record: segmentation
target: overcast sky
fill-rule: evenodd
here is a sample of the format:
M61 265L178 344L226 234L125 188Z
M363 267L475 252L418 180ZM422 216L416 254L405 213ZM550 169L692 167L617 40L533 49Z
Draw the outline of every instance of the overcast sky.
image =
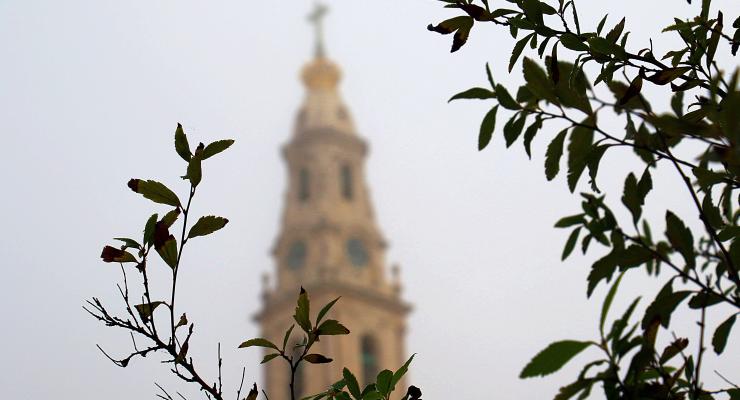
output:
M130 177L157 178L182 192L182 164L172 147L174 127L181 121L193 142L235 138L233 148L207 164L194 212L223 214L232 222L216 235L191 243L181 277L180 304L197 326L193 353L208 375L213 373L217 341L224 343L225 387L235 388L243 364L249 381L261 379L257 351L235 349L239 342L258 333L250 317L259 307L260 275L274 267L269 252L277 233L286 179L279 149L289 138L295 113L304 96L298 73L311 54L313 38L305 17L311 7L310 1L195 0L1 0L0 5L0 129L4 151L0 161L1 194L0 267L0 386L6 399L154 399L155 381L190 394L193 388L172 378L156 356L137 360L124 370L112 365L95 349L96 342L118 355L130 348L128 335L99 325L82 311L83 300L95 295L114 306L118 267L100 262L100 250L113 236L138 236L148 215L157 208L124 186ZM531 162L518 142L507 152L499 136L485 152L476 151L478 126L490 104L479 102L446 104L448 97L464 88L485 85L484 62L490 62L497 80L513 88L522 78L505 72L513 42L505 30L488 27L474 31L469 46L449 55L450 38L426 31L425 26L455 14L431 0L333 1L326 25L328 55L344 69L342 91L359 130L372 146L367 169L378 221L389 242L388 262L401 264L405 298L416 306L409 320L408 351L418 353L411 370L411 382L424 389L425 398L497 398L537 399L551 397L594 353L581 354L570 367L548 378L523 381L516 376L532 355L555 339L594 339L603 287L587 303L584 288L589 265L604 250L558 262L567 233L551 228L557 218L579 211L579 199L568 192L562 176L547 184L542 164L549 133L536 138ZM610 13L609 27L626 15L633 47L642 48L673 18L665 10L688 16L692 9L681 0L641 1L580 1L581 23L591 29L604 13ZM698 226L679 181L668 171L659 171L646 207L660 233L666 206ZM621 183L627 172L640 167L629 153L614 153L602 163L601 181L620 216ZM733 340L722 362L708 361L707 382L716 383L713 368L738 381L739 340ZM645 284L641 273L633 273L613 310L621 313L626 301L644 289L650 299L663 280ZM673 327L679 335L693 335L695 323L689 318L676 318ZM720 1L731 21L740 11L737 0ZM664 35L655 38L656 53L662 54L672 42ZM723 65L736 66L721 47ZM710 323L716 324L721 314L709 313Z

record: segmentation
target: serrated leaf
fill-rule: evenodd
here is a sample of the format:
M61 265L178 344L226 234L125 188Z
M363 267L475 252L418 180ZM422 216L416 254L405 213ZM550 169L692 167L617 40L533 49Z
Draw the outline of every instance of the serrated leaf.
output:
M716 354L721 354L724 350L726 346L728 337L735 322L737 313L726 320L721 324L718 327L715 331L712 338L712 343L714 350Z
M204 216L199 219L191 228L188 234L188 239L200 236L204 236L212 233L223 228L229 221L226 218L214 216Z
M299 296L297 301L297 305L295 309L294 319L303 330L307 333L311 332L311 323L309 317L310 308L310 304L307 292L301 287Z
M482 120L478 140L478 151L482 150L490 143L495 127L496 117L499 105L498 105L489 110L488 112Z
M483 88L475 87L459 93L451 97L448 101L449 102L460 99L490 99L496 97L493 91Z
M553 83L544 70L532 59L525 57L523 61L523 73L529 89L534 95L541 99L544 99L552 103L557 104L558 102L555 92L555 88Z
M166 214L163 217L161 221L165 226L169 228L170 227L175 223L180 214L180 208L176 208Z
M178 154L182 158L186 161L190 161L192 154L189 146L188 141L181 124L178 123L175 134L175 149Z
M518 110L522 107L515 101L506 88L503 85L499 84L496 87L496 95L500 105L507 109L512 110Z
M516 43L512 51L509 63L508 71L511 72L526 45L536 33L531 33L520 40Z
M146 198L157 203L170 205L176 207L181 207L180 201L176 194L173 192L162 183L152 180L131 179L128 183L128 187L135 192L140 194Z
M156 224L158 220L158 214L154 214L146 221L143 237L143 241L145 245L150 246L153 244Z
M693 237L690 229L686 227L682 220L670 211L666 211L666 236L671 244L683 257L689 268L693 268L695 265L695 253Z
M545 376L557 371L571 359L592 344L591 343L571 340L565 340L552 343L533 358L524 368L521 372L519 378L526 378L538 376Z
M277 350L279 350L275 344L268 340L263 338L255 338L242 342L237 348L260 347L271 348Z
M571 134L568 149L568 175L567 179L569 188L572 194L574 192L577 183L587 165L588 158L591 152L593 140L593 129L579 125L574 128ZM588 119L582 123L589 126L590 119Z
M559 133L548 146L545 159L545 169L546 177L548 181L552 180L558 173L560 169L560 161L563 151L563 146L567 130L567 129Z
M234 139L224 139L222 140L218 140L212 143L210 143L203 149L203 153L201 157L204 161L227 149L234 143Z

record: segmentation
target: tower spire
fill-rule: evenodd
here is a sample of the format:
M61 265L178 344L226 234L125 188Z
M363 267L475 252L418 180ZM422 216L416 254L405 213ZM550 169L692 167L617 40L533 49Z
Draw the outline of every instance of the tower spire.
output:
M325 54L323 31L323 19L328 12L328 7L323 4L316 2L313 11L309 14L308 19L314 26L316 38L315 47L315 54L314 54L316 58L323 58Z

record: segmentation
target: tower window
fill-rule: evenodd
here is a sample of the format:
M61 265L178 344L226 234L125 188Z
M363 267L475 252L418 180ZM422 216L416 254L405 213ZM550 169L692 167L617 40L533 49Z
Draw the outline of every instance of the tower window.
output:
M341 192L343 197L347 200L351 200L353 196L353 183L352 170L349 164L344 164L341 168L340 176L341 184Z
M379 371L378 364L378 352L376 342L373 337L369 335L366 335L361 338L361 351L362 373L364 384L368 384L374 382Z
M298 197L300 201L304 202L308 200L310 196L310 175L308 169L302 167L299 172L299 180Z

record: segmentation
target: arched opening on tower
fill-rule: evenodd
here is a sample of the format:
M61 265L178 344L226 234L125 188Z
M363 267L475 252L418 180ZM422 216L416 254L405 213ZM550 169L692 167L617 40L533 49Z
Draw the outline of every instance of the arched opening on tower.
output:
M341 192L344 199L348 200L352 200L353 196L354 188L352 172L351 166L348 164L342 164L340 174L341 188Z
M362 375L364 384L368 384L374 382L379 371L378 362L378 350L376 340L370 335L364 335L361 339Z
M302 202L306 202L310 197L310 174L307 168L303 167L299 171L298 199Z

